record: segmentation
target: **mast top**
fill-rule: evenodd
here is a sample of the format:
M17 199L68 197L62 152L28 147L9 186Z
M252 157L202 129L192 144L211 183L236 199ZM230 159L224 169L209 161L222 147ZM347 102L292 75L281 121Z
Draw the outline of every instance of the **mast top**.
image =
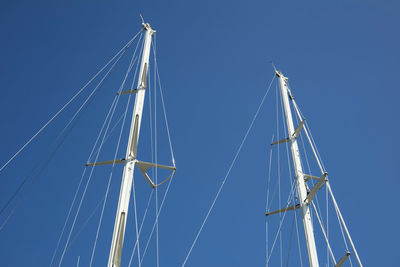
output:
M142 26L144 30L148 31L152 36L156 31L152 29L149 23L146 23L142 22Z
M283 75L280 71L275 69L275 73L277 77L281 77L286 80L288 80L288 78Z

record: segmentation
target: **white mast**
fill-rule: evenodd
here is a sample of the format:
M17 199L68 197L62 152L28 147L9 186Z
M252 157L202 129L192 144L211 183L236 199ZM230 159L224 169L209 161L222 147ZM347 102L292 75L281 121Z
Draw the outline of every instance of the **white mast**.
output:
M287 140L290 144L295 174L297 189L300 201L300 207L302 216L303 224L307 246L308 255L310 267L317 267L319 266L317 253L314 236L313 227L310 214L309 205L311 201L307 194L307 190L305 181L305 177L303 173L297 139L300 131L304 123L304 120L295 131L289 100L290 90L287 83L288 79L280 72L276 70L276 74L279 78L286 120L288 133L289 136Z
M124 161L124 169L121 186L119 199L114 228L108 263L108 267L120 267L123 243L127 217L132 184L135 162L136 164L138 142L144 102L147 77L149 62L150 49L152 36L155 32L149 24L142 23L145 31L145 37L138 82L136 90L130 90L136 94L136 97L130 131L129 140L127 147L126 157Z

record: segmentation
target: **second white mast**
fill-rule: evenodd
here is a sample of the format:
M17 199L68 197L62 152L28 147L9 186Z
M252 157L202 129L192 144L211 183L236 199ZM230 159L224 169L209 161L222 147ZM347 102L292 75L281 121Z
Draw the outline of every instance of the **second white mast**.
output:
M302 168L299 150L297 142L298 131L301 130L302 124L295 130L289 101L290 90L287 83L288 78L284 76L280 71L276 71L276 75L279 77L281 92L287 125L288 135L289 135L288 140L290 144L295 174L296 184L299 197L300 201L300 207L302 216L303 224L307 246L308 255L310 267L318 267L319 265L313 230L313 225L311 219L309 207L309 203L306 202L307 196L307 191L304 174Z

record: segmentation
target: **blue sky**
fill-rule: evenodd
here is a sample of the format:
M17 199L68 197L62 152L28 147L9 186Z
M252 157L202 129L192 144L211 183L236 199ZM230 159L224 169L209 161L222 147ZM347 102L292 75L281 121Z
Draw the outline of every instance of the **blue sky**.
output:
M181 265L273 75L270 60L289 78L293 93L308 122L330 176L332 186L361 258L366 266L396 266L398 241L397 189L399 185L397 170L399 145L397 139L399 114L397 101L400 95L396 79L399 71L400 23L398 1L336 1L332 4L313 1L206 1L133 1L39 2L3 1L0 11L0 82L1 88L0 109L3 119L0 160L1 166L93 75L140 29L140 12L157 32L157 58L164 91L171 134L178 169L160 217L160 266L175 266ZM91 148L126 69L127 55L97 94L49 165L38 178L4 229L0 230L0 266L43 266L49 264L69 206ZM265 217L266 173L271 135L275 129L275 90L268 97L186 266L260 266L265 264ZM76 101L5 169L0 174L0 204L4 204L52 143L62 128L85 97ZM93 266L103 266L107 258L119 188L121 167L114 174ZM88 266L100 213L99 209L68 250L63 265L74 266L79 255L81 266ZM77 228L81 227L104 193L111 168L97 168L77 222ZM138 211L142 215L150 191L140 173L136 172ZM148 114L144 116L140 153L149 162ZM159 127L160 160L169 161L166 131ZM127 248L122 261L127 263L134 238L134 222L131 217L127 227ZM110 141L100 155L101 160L112 159L115 144ZM143 266L154 266L155 258L153 241ZM123 156L127 140L123 140L119 155Z

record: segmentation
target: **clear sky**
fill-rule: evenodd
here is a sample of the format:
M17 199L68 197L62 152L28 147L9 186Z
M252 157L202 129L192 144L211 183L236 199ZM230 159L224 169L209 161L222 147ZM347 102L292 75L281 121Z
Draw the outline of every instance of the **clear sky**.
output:
M289 78L292 91L313 131L313 135L330 176L332 186L361 258L365 266L398 266L398 242L400 235L398 224L398 152L399 112L397 103L400 96L397 83L400 55L400 5L398 1L351 0L345 1L175 1L63 1L2 1L0 11L0 75L2 127L0 134L1 166L141 28L140 12L157 32L157 56L177 168L160 220L159 228L160 266L181 266L199 228L273 75L272 61ZM97 93L47 167L37 178L4 228L0 232L0 266L48 266L85 163L104 119L126 71L129 56L126 56ZM275 129L275 90L269 95L196 245L186 266L265 266L265 216L266 181L270 138ZM57 135L94 87L90 87L12 162L0 174L0 202L1 208L40 159L46 156ZM111 167L97 167L72 235L73 241L64 258L63 266L75 266L80 256L80 266L88 266L101 209L97 209L84 228L84 223L104 195ZM92 266L104 266L107 262L122 169L119 165L115 170ZM142 217L150 191L140 173L136 171L138 214ZM141 133L140 150L143 160L150 161L149 116L145 114ZM123 265L127 266L135 236L132 208L127 226L126 249L123 256ZM160 125L159 141L160 163L169 164L168 138ZM116 142L109 141L100 155L99 160L112 160ZM155 266L155 242L153 238L143 266ZM119 157L124 157L127 136L121 142ZM117 122L126 103L124 99L112 124ZM118 139L118 129L109 139ZM153 207L148 224L155 218ZM166 190L160 187L159 199ZM6 212L0 215L1 222L5 220ZM59 249L56 255L57 263L61 254ZM146 244L141 240L141 251ZM162 112L158 117L161 125Z

